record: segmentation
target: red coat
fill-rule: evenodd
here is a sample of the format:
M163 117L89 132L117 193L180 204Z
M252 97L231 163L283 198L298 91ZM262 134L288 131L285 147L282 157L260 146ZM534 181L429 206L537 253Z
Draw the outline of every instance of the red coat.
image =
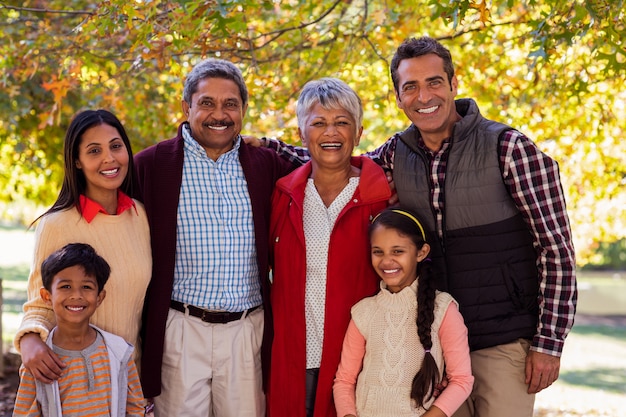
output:
M306 257L303 224L303 205L306 183L312 169L309 162L278 181L273 197L270 227L270 242L273 259L273 283L271 289L271 301L274 319L274 332L267 398L268 417L305 417L305 380L306 360L305 309L304 304L305 290ZM343 340L350 318L350 309L356 302L377 292L379 279L371 266L368 227L373 217L386 207L391 193L383 170L367 157L352 157L351 165L361 168L359 184L351 200L341 212L331 233L329 248L323 349L315 405L314 417L337 417L332 396L332 386L339 362Z

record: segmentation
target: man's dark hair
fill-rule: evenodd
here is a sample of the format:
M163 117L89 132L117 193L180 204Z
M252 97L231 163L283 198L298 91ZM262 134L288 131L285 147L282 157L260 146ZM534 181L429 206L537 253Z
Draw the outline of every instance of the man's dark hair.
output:
M398 47L391 62L391 75L395 91L399 92L398 68L402 60L418 57L429 54L434 54L443 59L444 69L448 77L448 80L451 86L451 81L454 76L454 68L449 50L436 40L429 37L425 36L418 38L408 38Z
M79 266L83 268L85 275L95 277L98 285L98 295L102 290L110 275L110 267L106 260L97 254L95 250L90 245L82 243L71 243L54 252L46 258L42 264L41 269L41 274L44 288L51 292L53 279L61 270L75 266Z

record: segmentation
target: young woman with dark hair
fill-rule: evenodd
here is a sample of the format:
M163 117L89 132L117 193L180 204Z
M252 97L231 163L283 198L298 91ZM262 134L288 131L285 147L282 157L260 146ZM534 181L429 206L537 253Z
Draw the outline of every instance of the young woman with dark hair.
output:
M92 317L92 323L105 331L119 335L136 347L135 352L140 352L139 334L144 298L152 271L152 263L149 228L143 204L130 198L133 168L133 158L130 142L123 125L115 115L106 110L85 110L74 116L67 130L64 142L64 178L61 190L55 203L37 219L34 259L28 282L28 300L24 306L24 317L13 344L21 352L23 364L38 381L49 383L58 379L66 366L44 342L56 323L52 309L40 296L42 282L40 265L50 254L70 243L88 243L111 265L111 274L107 288L108 296Z

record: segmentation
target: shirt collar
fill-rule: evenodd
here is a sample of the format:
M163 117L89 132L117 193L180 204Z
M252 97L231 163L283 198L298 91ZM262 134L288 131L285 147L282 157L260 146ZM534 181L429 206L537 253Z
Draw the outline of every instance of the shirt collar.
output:
M80 198L80 207L83 218L89 223L91 223L98 213L108 214L102 205L81 193ZM135 208L135 213L138 214L134 201L119 189L117 194L118 202L116 215L119 215L131 208Z
M424 142L423 137L419 134L418 133L417 139L417 143L418 147L428 154L430 155L434 155L444 153L446 152L451 142L452 138L453 137L449 137L445 139L442 143L442 148L437 151L433 151L426 146Z
M189 124L186 121L183 126L182 133L185 148L192 152L198 156L204 157L208 157L205 149L193 138ZM234 141L232 149L225 153L225 155L234 153L237 154L241 143L241 136L238 134Z

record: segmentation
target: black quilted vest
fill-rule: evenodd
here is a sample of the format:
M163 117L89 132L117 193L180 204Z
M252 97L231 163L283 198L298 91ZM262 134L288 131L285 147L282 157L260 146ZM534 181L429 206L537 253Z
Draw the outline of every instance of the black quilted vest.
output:
M470 349L475 350L507 343L520 338L532 339L536 332L538 317L538 270L536 265L537 255L533 245L533 236L504 185L500 168L498 143L500 135L511 127L482 118L475 102L470 99L456 100L457 111L463 118L455 126L447 163L444 191L443 239L438 239L435 229L435 216L431 204L429 166L427 156L417 146L418 131L413 125L399 135L395 152L393 177L401 204L416 211L426 224L432 245L431 259L444 272L438 286L442 290L449 292L458 302L469 332Z

